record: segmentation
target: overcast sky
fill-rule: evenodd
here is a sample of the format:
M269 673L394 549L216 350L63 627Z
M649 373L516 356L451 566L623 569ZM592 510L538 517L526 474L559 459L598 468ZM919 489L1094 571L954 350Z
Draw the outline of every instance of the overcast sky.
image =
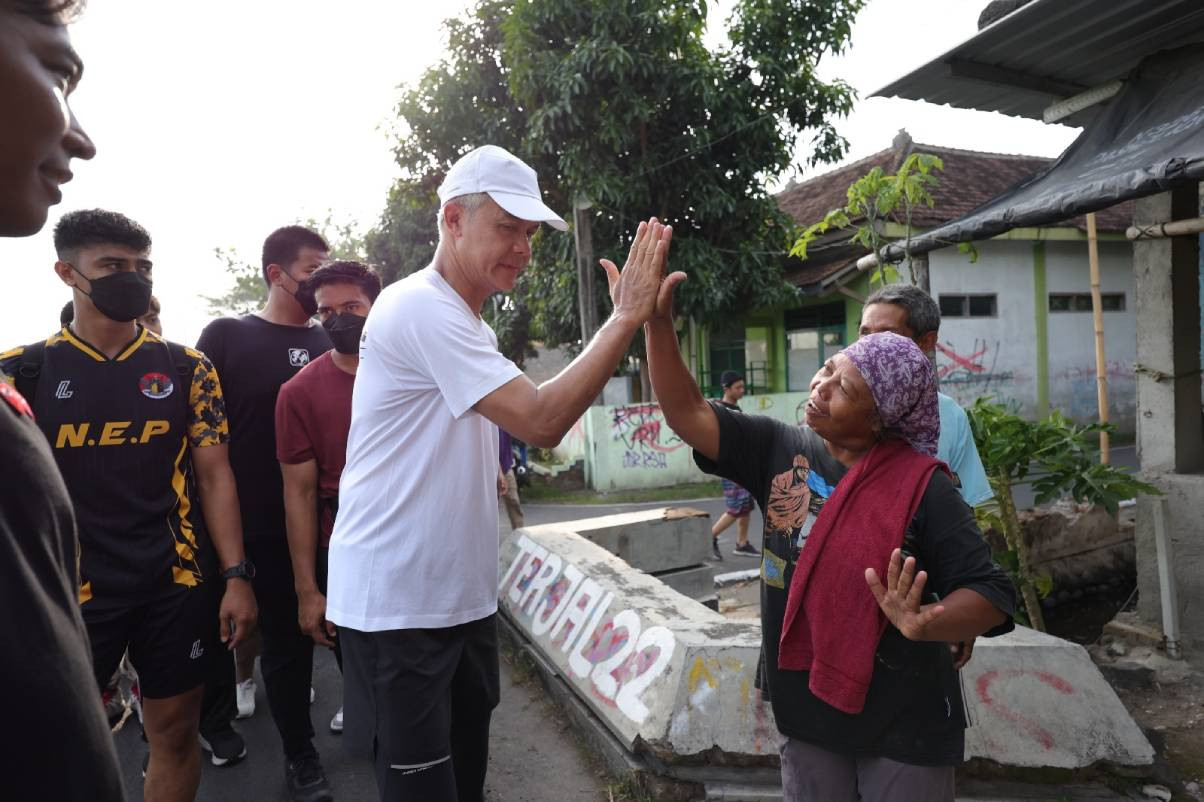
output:
M375 222L397 171L389 151L388 129L399 84L412 83L439 58L445 45L440 21L465 9L467 2L425 3L389 0L220 0L188 4L156 0L92 3L71 33L87 67L71 105L99 148L96 159L75 165L75 177L42 234L22 240L0 240L0 255L11 283L9 311L0 321L0 348L28 342L52 332L69 293L54 275L50 229L61 212L98 205L128 214L148 228L154 240L155 281L167 337L192 345L208 317L202 295L222 294L229 283L212 249L229 246L254 262L264 237L274 228L300 218L333 216L366 228ZM858 18L849 52L821 64L821 75L848 80L864 96L973 35L981 3L964 0L871 0ZM899 128L906 128L917 142L988 151L1056 156L1073 140L1077 129L908 101L861 99L852 115L837 126L850 141L849 160L886 148ZM731 2L714 3L711 21L720 22Z

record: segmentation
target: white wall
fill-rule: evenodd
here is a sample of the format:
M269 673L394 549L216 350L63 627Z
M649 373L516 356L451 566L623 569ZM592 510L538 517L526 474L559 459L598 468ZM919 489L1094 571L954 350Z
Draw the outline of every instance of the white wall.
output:
M995 293L997 316L992 318L946 318L942 320L937 356L937 362L942 391L967 406L980 396L994 396L1000 401L1018 403L1023 415L1033 415L1037 399L1036 368L1037 354L1033 305L1033 243L1025 241L993 241L978 244L979 260L973 264L953 247L934 251L930 258L930 286L934 298L943 293L960 294Z
M1136 402L1136 387L1133 367L1136 357L1135 281L1132 264L1132 246L1127 242L1100 242L1101 293L1125 293L1125 311L1103 313L1109 396L1109 414L1112 421L1127 432L1134 429ZM1088 312L1049 312L1049 343L1050 405L1075 420L1090 421L1098 419L1095 343L1093 314ZM1047 283L1049 293L1085 293L1091 290L1086 244L1060 242L1047 244Z
M944 318L937 359L942 390L967 406L980 396L989 395L1018 404L1023 415L1035 416L1037 403L1037 348L1034 301L1033 242L1024 241L993 241L977 245L981 256L975 265L951 248L932 253L930 273L932 295L994 293L998 296L996 318ZM1123 431L1133 431L1135 423L1136 391L1133 372L1136 336L1133 290L1132 249L1128 242L1104 241L1100 243L1102 293L1126 293L1125 311L1104 313L1105 347L1108 366L1110 419ZM1098 420L1093 323L1091 312L1049 312L1048 317L1048 382L1050 407L1080 422ZM1090 287L1086 242L1046 242L1046 292L1051 293L1089 293Z

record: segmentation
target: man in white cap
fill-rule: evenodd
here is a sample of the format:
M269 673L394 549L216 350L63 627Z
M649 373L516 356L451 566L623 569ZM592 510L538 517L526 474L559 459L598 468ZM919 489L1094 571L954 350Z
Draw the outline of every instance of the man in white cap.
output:
M345 468L340 485L340 507L330 545L327 619L337 625L345 667L345 736L351 749L373 753L381 800L482 801L491 715L499 697L496 619L498 555L496 486L498 425L531 445L554 447L595 398L654 309L672 232L654 219L640 225L623 271L604 259L615 311L575 361L554 378L538 387L497 350L496 336L479 314L490 294L510 291L531 258L531 238L542 223L566 231L565 221L543 203L534 170L501 148L485 145L455 162L440 188L439 245L430 265L385 289L370 312L362 337Z

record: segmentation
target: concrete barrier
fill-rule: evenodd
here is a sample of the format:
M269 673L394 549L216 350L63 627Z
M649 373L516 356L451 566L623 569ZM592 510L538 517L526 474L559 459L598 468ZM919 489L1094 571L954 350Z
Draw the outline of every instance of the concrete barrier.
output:
M1019 626L1012 634L991 639L978 638L972 660L961 672L972 725L966 732L966 758L983 758L1006 766L1080 768L1099 763L1143 767L1153 763L1153 748L1081 645Z
M776 728L769 707L758 703L753 680L762 637L758 621L730 620L689 599L574 533L574 522L517 529L503 540L499 601L504 617L627 750L648 750L666 764L771 765L776 759ZM1154 750L1081 646L1022 627L1004 637L978 640L972 661L961 674L971 724L966 740L966 756L1015 767L1081 768L1100 763L1133 766L1151 765Z
M765 706L754 704L754 676L760 645L759 623L731 621L677 592L574 533L570 525L552 524L516 530L503 540L499 602L503 612L543 658L555 668L609 730L630 750L640 741L667 760L683 758L714 750L746 757L776 756L773 719Z

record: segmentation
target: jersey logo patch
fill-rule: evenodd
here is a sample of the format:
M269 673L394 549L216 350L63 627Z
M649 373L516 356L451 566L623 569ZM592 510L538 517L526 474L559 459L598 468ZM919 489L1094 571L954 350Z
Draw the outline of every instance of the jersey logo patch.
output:
M0 382L0 397L12 407L19 415L31 418L31 420L34 416L31 407L23 396L13 388L7 384Z
M170 396L174 389L174 384L167 375L156 372L151 372L144 375L139 382L139 388L143 395L152 399L162 399Z
M303 348L289 348L289 357L290 365L297 367L302 367L308 364L310 360L310 356L308 350Z
M61 400L65 400L70 398L73 396L73 392L70 388L70 380L63 380L58 385L55 392L55 397Z

